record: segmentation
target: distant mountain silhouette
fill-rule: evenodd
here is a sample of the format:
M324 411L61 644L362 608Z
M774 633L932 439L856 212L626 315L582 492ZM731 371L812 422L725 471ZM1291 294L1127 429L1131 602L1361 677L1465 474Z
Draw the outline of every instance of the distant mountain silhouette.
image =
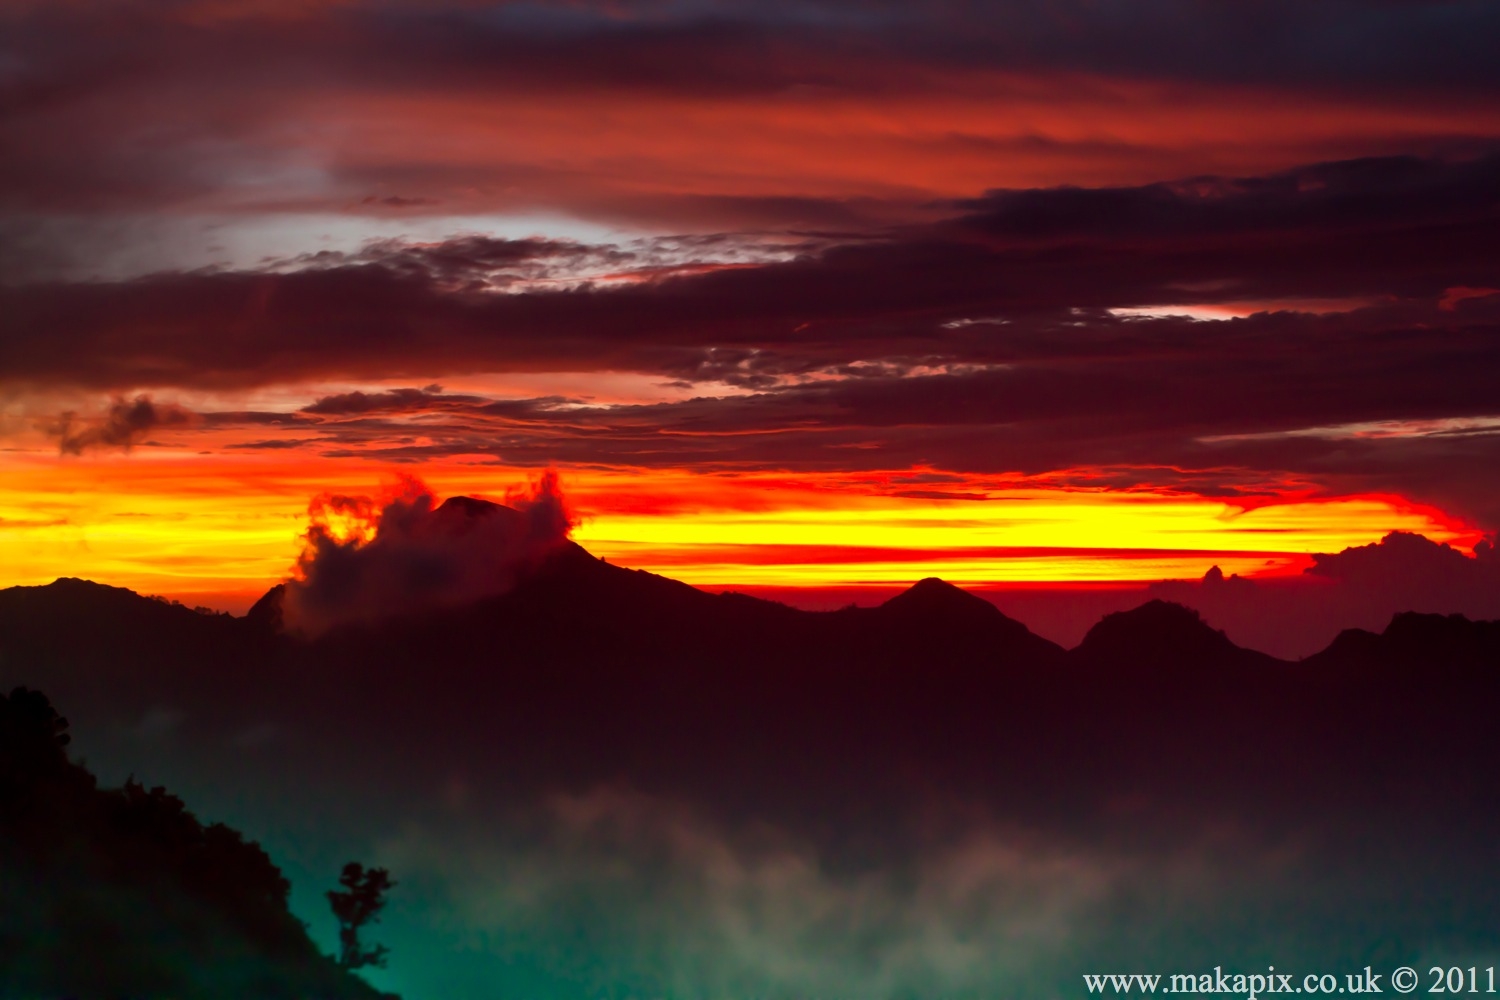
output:
M879 627L888 634L900 638L916 630L925 633L930 641L970 647L975 653L1044 664L1056 661L1061 651L1057 645L1035 635L1021 623L1006 616L990 603L937 578L927 578L887 601L865 617L880 622Z
M1361 629L1349 629L1340 634L1329 648L1303 661L1313 666L1356 662L1360 664L1405 667L1424 663L1486 671L1500 670L1495 654L1500 647L1500 621L1472 621L1461 615L1442 615L1407 612L1395 616L1380 635Z
M898 614L914 618L945 619L951 621L964 618L994 622L997 616L1005 618L994 606L936 577L921 580L906 591L887 601L881 606L891 614Z
M0 998L73 997L85 1000L136 997L369 1000L385 996L341 969L314 947L304 928L287 910L288 883L259 847L225 825L202 825L174 795L133 782L114 790L99 789L92 774L67 758L68 726L42 694L22 688L0 697ZM119 604L120 597L68 583L63 586L77 596Z
M1269 666L1277 662L1274 658L1237 647L1222 632L1207 625L1196 611L1178 604L1153 599L1133 610L1107 615L1086 634L1082 642L1072 653L1076 660L1115 665L1133 664L1143 669L1158 669L1215 663L1251 666Z
M126 739L133 759L167 759L170 741L246 732L298 734L297 768L315 768L341 787L432 767L495 774L505 795L612 780L722 800L727 808L806 812L847 807L860 823L916 790L994 799L1023 812L1083 817L1103 799L1122 794L1232 808L1247 791L1305 804L1336 788L1340 808L1374 811L1397 772L1416 785L1421 768L1441 768L1449 781L1477 788L1500 754L1457 733L1486 733L1500 687L1498 626L1430 616L1398 616L1384 634L1348 633L1319 655L1294 664L1238 647L1188 609L1160 601L1102 619L1071 652L1040 638L984 601L937 579L924 580L878 607L811 613L740 594L711 594L661 576L608 564L567 541L528 569L509 592L469 604L340 627L309 641L277 632L280 588L272 588L244 619L206 616L77 580L0 592L0 682L43 685ZM459 498L433 511L443 529L461 532L469 519L510 516L499 505ZM181 717L168 733L147 739L159 721ZM1398 744L1382 727L1405 715ZM270 738L258 752L267 760L284 751ZM249 759L232 755L223 766L250 769Z

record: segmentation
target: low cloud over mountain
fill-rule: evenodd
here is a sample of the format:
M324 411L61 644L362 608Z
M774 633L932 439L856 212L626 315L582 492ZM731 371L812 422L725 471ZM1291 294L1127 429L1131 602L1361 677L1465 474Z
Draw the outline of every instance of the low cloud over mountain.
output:
M403 477L393 492L379 500L330 494L317 497L309 508L311 522L293 579L287 582L282 605L283 623L294 632L312 635L342 624L418 614L438 607L459 606L502 594L514 585L519 575L565 543L574 521L564 502L555 473L546 473L534 483L529 494L518 492L507 497L508 507L466 497L452 498L438 506L435 496L415 477Z

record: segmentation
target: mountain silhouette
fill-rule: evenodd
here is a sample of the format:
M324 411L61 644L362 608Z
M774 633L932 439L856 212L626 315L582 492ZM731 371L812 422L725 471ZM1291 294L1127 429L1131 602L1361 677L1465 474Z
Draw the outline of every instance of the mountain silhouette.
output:
M1207 625L1196 611L1179 604L1152 600L1132 610L1109 614L1088 631L1073 655L1075 660L1116 665L1133 664L1143 669L1166 669L1212 665L1269 666L1277 662L1274 658L1236 646L1223 632Z
M813 801L827 785L842 784L850 800L896 794L911 782L1031 802L1085 800L1114 783L1150 786L1162 795L1230 794L1213 784L1254 780L1292 794L1309 781L1293 762L1302 752L1344 762L1385 754L1366 721L1419 705L1424 713L1403 741L1414 760L1453 745L1433 721L1444 712L1467 720L1494 691L1500 643L1495 626L1432 616L1398 616L1384 634L1348 633L1319 655L1293 664L1238 647L1187 608L1159 601L1102 619L1075 650L1063 651L973 595L936 579L924 580L878 607L809 612L734 593L712 594L655 574L612 565L565 541L529 567L508 592L471 603L345 626L310 640L277 631L282 586L272 588L244 618L205 615L79 580L0 591L0 680L48 686L84 714L109 715L115 730L147 731L164 707L184 717L174 732L266 729L322 734L332 748L326 766L354 768L367 757L350 725L381 735L375 756L413 740L444 759L527 760L507 773L508 787L619 778L703 790L733 774L742 795L789 803ZM463 535L475 519L513 518L517 512L482 500L457 497L431 512L437 530ZM1456 765L1466 774L1492 752Z
M938 578L925 578L902 593L886 601L882 606L890 614L898 614L914 618L927 617L934 619L961 620L965 618L992 622L1000 612L992 605Z
M284 584L277 584L271 588L250 607L245 616L246 621L257 631L272 634L282 631L283 619L282 605L286 588Z
M1385 630L1378 634L1360 629L1344 630L1327 649L1304 660L1310 665L1354 663L1400 667L1425 662L1434 665L1492 671L1496 669L1495 650L1500 647L1500 621L1472 621L1461 615L1443 615L1406 612L1394 616Z

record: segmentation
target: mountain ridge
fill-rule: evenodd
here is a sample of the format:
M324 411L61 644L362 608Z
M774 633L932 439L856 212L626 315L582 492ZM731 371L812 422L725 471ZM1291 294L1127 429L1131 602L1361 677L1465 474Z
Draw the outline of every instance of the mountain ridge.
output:
M1483 811L1500 753L1485 737L1500 689L1500 625L1446 616L1397 616L1383 634L1351 632L1317 657L1291 663L1239 648L1187 607L1157 602L1104 618L1080 646L1064 651L961 588L929 578L880 606L812 612L732 593L712 594L662 576L612 565L567 542L505 594L372 624L352 623L306 639L274 630L273 598L242 619L208 615L80 582L0 591L0 687L23 684L49 692L90 733L89 758L171 781L212 761L216 783L248 788L277 775L258 808L303 823L334 823L341 808L391 824L449 801L506 803L609 787L692 801L734 823L774 815L809 837L889 837L922 802L967 801L1067 830L1112 821L1111 802L1152 802L1163 818L1216 812L1248 825L1289 824L1332 807L1348 823L1388 822L1390 801L1419 801L1437 773L1453 801ZM1429 822L1430 810L1403 812L1405 826ZM113 610L95 623L94 604Z
M345 624L342 628L386 628L421 627L420 618L456 622L480 612L514 606L542 621L558 622L580 616L632 618L635 625L680 629L673 617L689 621L705 617L724 627L817 630L835 622L876 632L926 627L941 635L1027 659L1055 659L1060 653L1081 663L1129 658L1154 662L1159 668L1209 659L1256 670L1286 661L1234 643L1186 604L1152 598L1131 609L1103 615L1073 648L1067 650L1037 635L984 599L936 577L923 579L875 607L849 607L837 612L806 611L731 590L713 593L655 573L621 567L598 558L570 539L558 538L521 561L514 586L451 606L396 612L377 622ZM44 586L0 590L0 615L13 621L71 601L85 606L93 623L127 624L121 616L138 618L130 635L138 639L148 615L159 625L183 621L187 609L156 600L161 608L132 613L128 597L140 597L127 589L66 577ZM554 530L549 519L478 497L454 496L416 516L418 534L480 544L497 523L513 536ZM287 582L271 586L236 623L263 642L283 630ZM1459 626L1427 626L1424 635L1401 637L1425 619L1396 614L1387 625L1388 643L1473 643L1483 630L1462 638L1443 639L1432 630ZM1347 629L1324 648L1300 660L1316 662L1366 649L1371 641Z
M923 579L880 604L814 612L731 590L711 592L650 571L623 567L593 556L576 543L568 542L555 559L545 563L516 590L546 590L556 597L560 589L584 584L597 597L617 595L633 584L645 584L634 595L640 601L649 587L653 596L700 602L703 607L735 605L785 617L834 618L854 613L880 612L912 620L930 614L952 621L989 622L1014 634L1020 629L1037 642L1056 646L984 599L937 577ZM1279 663L1312 661L1335 650L1353 649L1382 636L1407 644L1445 629L1462 629L1469 638L1487 637L1492 629L1500 630L1500 621L1475 620L1460 614L1397 612L1380 633L1360 628L1343 629L1327 648L1291 662L1233 643L1221 629L1214 629L1189 605L1153 597L1131 609L1105 614L1069 652L1092 657L1135 636L1150 636L1152 627L1169 630L1176 639L1188 641L1186 649L1200 653L1207 649L1232 650ZM208 614L127 588L74 577L61 577L50 583L0 588L0 626L30 615L52 613L71 602L90 615L112 617L132 613L162 621L229 621L277 631L286 583L273 584L243 615ZM440 614L462 615L497 598L485 598ZM576 568L587 565L590 575L582 580Z

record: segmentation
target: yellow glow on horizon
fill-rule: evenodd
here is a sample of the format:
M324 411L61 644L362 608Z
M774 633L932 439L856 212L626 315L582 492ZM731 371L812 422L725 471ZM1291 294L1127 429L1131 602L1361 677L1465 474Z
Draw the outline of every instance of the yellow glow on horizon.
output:
M1249 575L1266 569L1266 554L1159 555L1137 558L1115 558L1087 555L1008 556L996 558L939 558L919 560L757 564L710 561L690 564L653 558L657 553L645 550L605 557L632 568L645 569L711 590L751 587L813 588L880 584L906 585L926 577L938 577L957 584L1021 583L1136 582L1200 577L1209 565L1218 565L1227 574ZM596 554L603 554L597 546L589 549Z
M847 506L831 509L788 506L768 511L701 511L688 519L620 514L580 526L574 537L582 544L604 546L622 544L676 546L720 544L758 544L909 547L966 546L1038 546L1082 548L1233 549L1257 536L1291 536L1291 544L1244 546L1256 551L1322 551L1318 546L1350 544L1351 538L1394 530L1446 530L1426 515L1396 510L1388 501L1363 498L1280 504L1242 512L1219 502L1157 494L1032 491L992 501L928 500L871 496L845 498Z
M574 538L597 555L702 585L833 586L843 583L899 583L932 576L963 583L1016 582L1142 581L1200 576L1211 564L1240 575L1291 570L1303 560L1290 557L1375 542L1392 530L1415 531L1438 541L1462 541L1465 536L1423 512L1373 498L1283 503L1244 511L1213 501L1163 495L1027 491L1003 500L979 502L862 498L845 509L785 509L761 512L705 512L682 520L620 515L581 526ZM919 561L867 558L854 562L779 562L771 564L713 561L714 549L729 541L738 546L797 546L934 550L1002 548L1080 550L965 557L943 554ZM703 552L702 562L690 558L696 548Z
M631 474L563 469L562 487L583 518L573 537L597 556L701 585L819 587L909 582L932 575L962 583L1134 581L1201 576L1210 564L1241 575L1295 571L1307 554L1372 543L1395 529L1469 547L1478 535L1397 498L1367 497L1286 502L1242 510L1209 499L1157 493L1047 490L996 491L984 501L897 496L911 474L707 475L676 471ZM298 553L310 499L324 492L374 496L396 471L389 464L256 453L228 455L163 450L67 459L35 453L5 455L0 483L0 586L43 584L66 575L184 599L203 594L241 607L288 574ZM449 461L413 468L440 497L472 493L498 500L538 471Z

